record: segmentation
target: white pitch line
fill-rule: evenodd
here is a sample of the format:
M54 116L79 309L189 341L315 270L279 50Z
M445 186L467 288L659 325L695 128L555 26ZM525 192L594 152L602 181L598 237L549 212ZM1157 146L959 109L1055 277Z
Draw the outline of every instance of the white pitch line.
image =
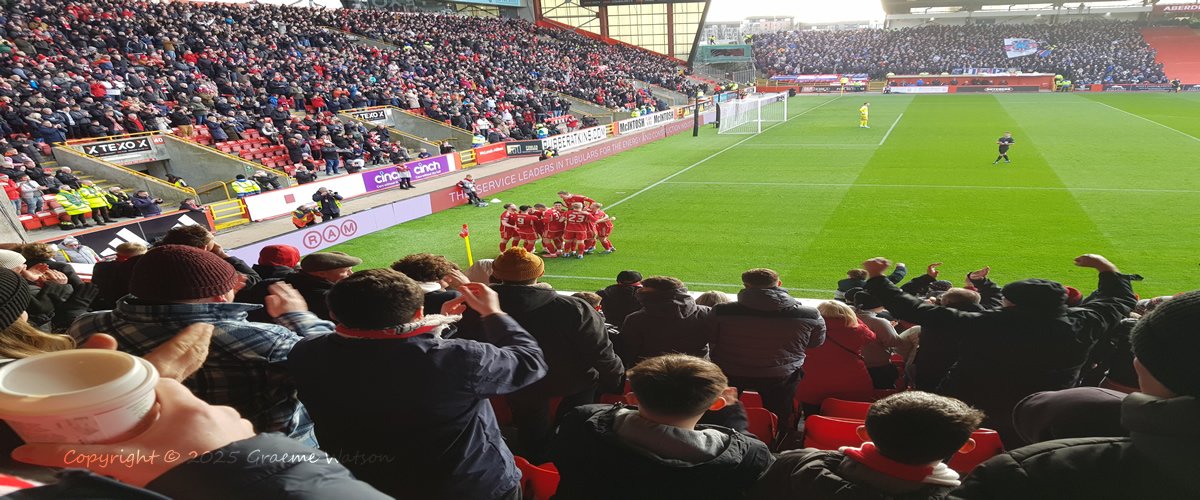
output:
M1023 190L1046 191L1074 191L1119 192L1164 193L1191 194L1200 194L1200 190L1143 189L1139 188L1104 188L1070 187L1018 186L986 186L964 185L921 185L899 184L864 184L842 183L782 183L760 182L715 182L693 181L674 181L667 184L718 185L773 186L798 187L863 187L886 188L957 189Z
M896 119L880 141L878 145L882 146L895 128L904 114L902 112Z
M553 275L547 274L542 277L553 279L571 279L584 280L607 281L612 281L612 277L595 277L581 276ZM697 282L684 279L680 280L689 286L708 286L732 288L743 288L744 286L740 284L729 284L715 283ZM793 291L829 293L835 293L835 290L816 289L806 288L797 288L781 287L786 290Z
M750 140L755 138L780 125L787 123L792 119L817 109L837 100L841 99L842 95L792 116L765 129L761 133L749 136L711 155L660 180L636 192L607 206L610 210L621 204L690 170Z
M1097 101L1092 101L1096 103L1109 108L1129 115L1170 130L1196 141L1200 142L1200 138L1153 120L1104 103Z

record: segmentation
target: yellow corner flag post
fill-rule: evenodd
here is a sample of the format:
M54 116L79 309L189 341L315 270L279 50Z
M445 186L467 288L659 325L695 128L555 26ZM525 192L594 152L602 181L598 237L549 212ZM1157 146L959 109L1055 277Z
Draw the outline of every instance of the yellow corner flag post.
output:
M469 230L467 224L463 224L462 229L459 236L464 239L468 261L469 266L474 264L472 250L469 235Z

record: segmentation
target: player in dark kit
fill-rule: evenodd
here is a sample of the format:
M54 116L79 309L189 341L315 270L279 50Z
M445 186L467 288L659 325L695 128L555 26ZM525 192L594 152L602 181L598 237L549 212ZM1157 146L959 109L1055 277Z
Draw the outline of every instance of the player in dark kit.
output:
M1012 137L1011 132L1005 132L1004 136L1003 136L997 140L999 155L993 163L993 165L997 164L1002 158L1006 164L1011 162L1008 156L1008 150L1015 141Z

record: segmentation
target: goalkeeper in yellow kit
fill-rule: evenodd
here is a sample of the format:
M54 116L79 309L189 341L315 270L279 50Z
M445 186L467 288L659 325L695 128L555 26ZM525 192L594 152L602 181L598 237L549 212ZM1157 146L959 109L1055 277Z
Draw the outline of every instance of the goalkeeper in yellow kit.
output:
M859 108L860 116L860 128L870 128L868 124L869 118L869 110L870 102L866 102Z

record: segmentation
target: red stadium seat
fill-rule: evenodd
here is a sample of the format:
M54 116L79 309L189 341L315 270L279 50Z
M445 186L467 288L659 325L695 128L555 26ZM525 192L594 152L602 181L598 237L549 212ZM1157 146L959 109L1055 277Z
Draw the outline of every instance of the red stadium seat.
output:
M976 446L974 450L968 453L956 453L949 462L949 466L960 474L965 476L978 465L994 456L1004 452L1004 447L997 432L989 429L979 429L970 436L975 440Z
M851 419L865 420L869 408L871 403L855 401L850 401L834 398L826 398L821 404L819 414L826 417L844 418Z
M557 490L560 479L559 473L552 463L547 463L536 467L523 457L514 456L514 460L517 467L522 473L521 484L525 499L540 500L548 500L553 497Z
M763 408L762 396L757 392L753 391L744 391L739 399L746 408Z
M778 417L773 413L761 407L755 408L747 407L745 409L748 419L748 431L756 436L763 442L769 446L773 443L775 437L778 431Z
M826 417L818 415L808 416L805 421L804 444L805 448L813 448L825 450L836 450L844 446L858 447L864 442L857 434L857 428L865 423L861 420Z

